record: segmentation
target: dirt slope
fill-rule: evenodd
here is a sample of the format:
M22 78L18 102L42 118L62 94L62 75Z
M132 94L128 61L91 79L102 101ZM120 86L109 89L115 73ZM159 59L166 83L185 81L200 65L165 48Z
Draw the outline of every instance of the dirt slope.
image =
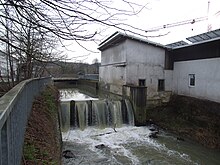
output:
M53 87L49 86L35 101L32 108L32 112L30 115L27 128L26 127L25 142L23 152L23 165L32 165L55 164L53 165L61 164L60 160L61 160L60 154L61 152L61 148L59 128L57 123L58 119L58 91Z

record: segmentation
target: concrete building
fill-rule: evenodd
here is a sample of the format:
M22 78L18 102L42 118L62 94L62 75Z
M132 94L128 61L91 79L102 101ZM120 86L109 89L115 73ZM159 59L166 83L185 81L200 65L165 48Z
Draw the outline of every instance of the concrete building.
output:
M191 37L191 39L203 36L207 35L212 35L216 33L216 37L214 38L195 42L192 44L173 48L170 52L173 58L173 93L181 95L189 96L198 98L203 99L212 100L210 101L220 102L220 29L215 31L206 33L196 36Z
M9 62L7 58L7 57L4 52L0 51L0 78L1 76L0 82L2 81L7 82L8 80L11 81L11 75L8 73L10 69L9 68ZM12 58L12 65L14 73L13 72L14 76L14 80L16 80L17 64L18 63L17 58L16 60L13 56Z
M101 52L101 64L99 76L100 87L110 92L122 95L126 86L143 86L147 87L147 97L148 103L156 104L169 101L169 97L171 93L205 99L213 101L220 102L220 87L218 86L220 83L220 30L216 30L214 31L187 38L193 44L188 44L182 41L165 46L151 41L134 36L116 32L101 43L98 48Z
M166 93L170 93L172 89L171 81L172 79L172 70L167 70L169 69L168 64L169 60L167 60L166 54L167 48L163 45L139 38L135 36L128 35L118 32L116 32L111 36L101 43L98 49L101 50L101 64L99 74L100 87L110 92L122 95L123 91L123 87L128 86L143 86L147 87L147 101L160 101L167 100L167 97L162 97Z
M0 51L0 75L3 76L7 75L7 62L6 58L4 54L4 52Z

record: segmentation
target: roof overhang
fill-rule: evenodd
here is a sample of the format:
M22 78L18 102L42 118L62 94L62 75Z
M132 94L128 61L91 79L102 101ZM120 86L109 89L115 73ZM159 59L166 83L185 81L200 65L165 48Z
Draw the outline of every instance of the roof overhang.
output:
M148 40L143 38L127 34L120 32L116 32L110 36L106 39L100 43L98 49L101 51L105 50L111 47L115 46L119 44L127 39L135 40L136 41L151 45L156 47L165 48L167 48L164 45L154 42Z
M192 43L193 44L184 45L172 48L174 50L183 48L188 47L199 45L208 43L215 42L220 40L220 37L216 38L211 39L198 42Z

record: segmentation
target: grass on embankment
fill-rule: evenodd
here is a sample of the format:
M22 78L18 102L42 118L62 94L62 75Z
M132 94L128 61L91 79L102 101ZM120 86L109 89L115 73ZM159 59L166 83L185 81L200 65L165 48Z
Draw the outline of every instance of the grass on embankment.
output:
M24 165L41 164L45 164L56 165L61 164L61 150L60 135L58 123L58 111L59 95L57 90L52 86L48 86L41 94L40 96L36 98L34 102L32 107L32 111L29 118L28 123L26 130L23 151L23 161L22 161Z

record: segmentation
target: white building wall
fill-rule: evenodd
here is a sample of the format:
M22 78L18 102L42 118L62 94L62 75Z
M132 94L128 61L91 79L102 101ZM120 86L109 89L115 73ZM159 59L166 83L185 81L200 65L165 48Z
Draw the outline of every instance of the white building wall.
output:
M7 74L7 65L6 56L4 54L0 53L0 70L1 76L6 76Z
M127 58L127 62L126 71L127 69L126 78L126 83L129 84L134 85L138 85L139 81L139 79L145 79L145 81L147 88L147 94L148 98L154 97L158 95L158 79L165 79L164 62L165 64L165 51L163 48L157 47L144 43L137 42L133 40L126 40Z
M7 59L6 55L2 52L0 52L0 74L2 75L0 75L5 82L9 81L8 80L8 76L10 76L10 73L8 73L10 70L7 65L9 65L8 59ZM17 68L18 67L17 60L14 58L11 59L13 60L12 63L14 74L14 80L16 80ZM10 82L11 81L11 77L9 77Z
M123 42L116 46L110 48L103 51L102 50L101 57L101 65L110 65L119 63L126 62L126 54L125 43Z
M164 71L165 75L165 91L172 91L173 89L173 70L166 70Z
M126 71L124 66L121 66L121 64L125 64L126 62L126 53L125 44L124 42L117 45L115 46L105 50L101 52L101 65L99 69L99 81L102 89L105 89L113 93L120 94L121 96L122 92L122 86L125 85L125 77Z
M135 40L128 39L123 42L117 45L106 50L102 51L101 58L101 66L99 72L99 76L100 84L101 88L117 94L122 94L122 85L139 85L139 79L145 79L145 85L147 88L147 99L157 100L161 100L161 97L165 98L169 95L164 96L164 92L158 92L158 79L165 79L165 91L172 91L172 71L164 70L165 60L165 49L153 45L140 42Z
M213 101L220 102L220 58L214 58L212 59L208 59L189 61L175 62L174 64L173 79L173 92L177 94L182 95L190 96L202 99L207 99ZM190 88L189 83L189 74L195 74L195 86Z
M113 93L120 94L121 96L122 92L122 86L125 85L125 67L117 67L113 65L108 65L110 66L101 66L99 69L99 81L101 85L101 87L107 90L108 90Z

